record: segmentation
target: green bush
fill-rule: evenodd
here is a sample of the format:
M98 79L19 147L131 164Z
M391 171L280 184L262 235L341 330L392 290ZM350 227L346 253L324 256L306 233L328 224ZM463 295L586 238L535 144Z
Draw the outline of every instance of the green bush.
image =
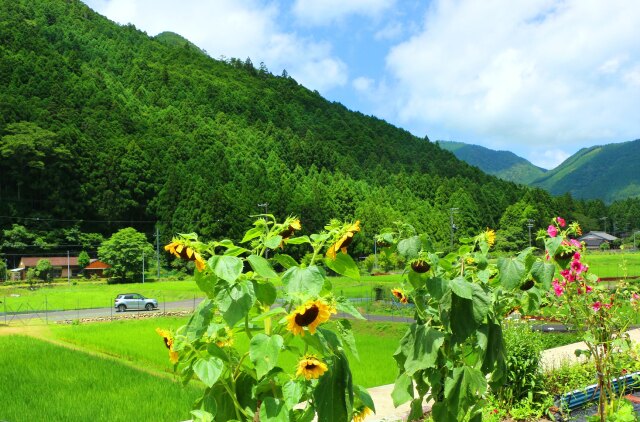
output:
M506 377L504 385L496 391L497 398L509 408L515 407L517 403L526 400L532 409L537 404L543 403L546 398L545 385L540 363L542 350L541 333L533 332L527 324L517 322L506 326L504 334L506 350Z

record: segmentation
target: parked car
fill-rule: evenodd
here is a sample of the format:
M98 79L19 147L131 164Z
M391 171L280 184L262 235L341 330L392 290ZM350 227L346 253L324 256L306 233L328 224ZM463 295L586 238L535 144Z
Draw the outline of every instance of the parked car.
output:
M120 294L115 298L114 307L119 312L123 312L127 310L140 310L144 309L150 311L158 308L158 303L156 299L146 298L140 294L134 293L129 293L125 294Z

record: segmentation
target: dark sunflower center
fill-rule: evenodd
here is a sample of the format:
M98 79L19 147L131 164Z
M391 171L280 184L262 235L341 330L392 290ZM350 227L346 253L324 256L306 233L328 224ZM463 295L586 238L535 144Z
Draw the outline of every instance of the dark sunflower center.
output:
M169 339L166 337L162 338L164 339L165 346L168 348L170 348L170 346Z
M312 370L316 368L318 366L314 363L308 363L305 365L305 369L308 370Z
M346 248L347 247L352 243L353 237L352 235L351 237L347 237L343 242L340 247L342 248Z
M316 305L312 305L311 307L307 309L304 313L295 315L295 320L296 324L303 327L309 325L315 320L319 313L319 309Z

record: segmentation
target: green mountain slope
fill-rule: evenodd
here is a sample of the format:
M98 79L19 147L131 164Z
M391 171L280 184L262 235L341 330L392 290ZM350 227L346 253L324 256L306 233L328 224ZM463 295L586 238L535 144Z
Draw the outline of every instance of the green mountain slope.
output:
M274 76L263 66L257 68L248 60L216 61L176 34L166 33L151 38L131 25L120 26L97 14L77 0L53 0L45 2L18 0L0 2L0 199L5 217L0 218L0 230L19 222L41 231L77 225L80 229L108 233L124 225L133 225L151 235L157 220L163 242L174 233L197 231L207 238L222 236L239 238L255 215L266 210L257 205L267 203L268 212L281 218L289 214L299 215L306 230L320 230L330 217L361 220L365 231L353 251L371 249L370 235L402 218L446 244L449 240L449 207L459 207L457 220L462 235L496 225L506 207L517 201L525 189L487 175L455 158L453 154L384 121L347 110L343 105L327 101L286 75Z
M479 168L489 174L494 175L502 179L523 184L528 184L544 175L546 170L536 166L524 159L509 151L498 151L476 145L450 141L437 141L441 147L454 153L456 157L470 164Z
M574 197L587 199L598 198L608 202L633 197L640 197L640 173L638 165L640 161L640 139L634 141L583 148L560 165L532 183L549 191L554 194L571 193Z

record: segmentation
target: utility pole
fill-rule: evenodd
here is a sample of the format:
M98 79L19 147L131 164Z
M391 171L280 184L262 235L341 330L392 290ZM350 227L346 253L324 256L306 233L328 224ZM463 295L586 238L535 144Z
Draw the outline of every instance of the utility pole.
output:
M378 265L377 254L377 245L376 236L373 237L374 241L374 265L373 270L377 269ZM635 241L634 242L635 244Z
M451 240L451 247L453 250L454 237L454 233L457 229L457 228L454 222L454 213L455 213L460 209L458 208L451 207L449 211L450 211L450 220Z
M155 234L156 240L156 257L157 275L157 279L160 280L160 269L159 258L160 254L159 249L159 231L157 223L156 225L156 230Z
M142 251L142 282L144 285L145 279L145 265L144 248Z
M70 284L70 258L69 251L67 251L67 268L68 284Z
M529 247L533 246L532 245L531 229L532 229L534 225L533 224L534 220L533 219L529 219L528 218L527 223L529 238Z
M268 202L263 202L265 203L257 204L258 207L264 207L265 209L264 215L268 214ZM267 219L265 215L264 219L265 221L265 231L268 233ZM265 258L268 259L269 255L269 251L267 247L265 250Z

